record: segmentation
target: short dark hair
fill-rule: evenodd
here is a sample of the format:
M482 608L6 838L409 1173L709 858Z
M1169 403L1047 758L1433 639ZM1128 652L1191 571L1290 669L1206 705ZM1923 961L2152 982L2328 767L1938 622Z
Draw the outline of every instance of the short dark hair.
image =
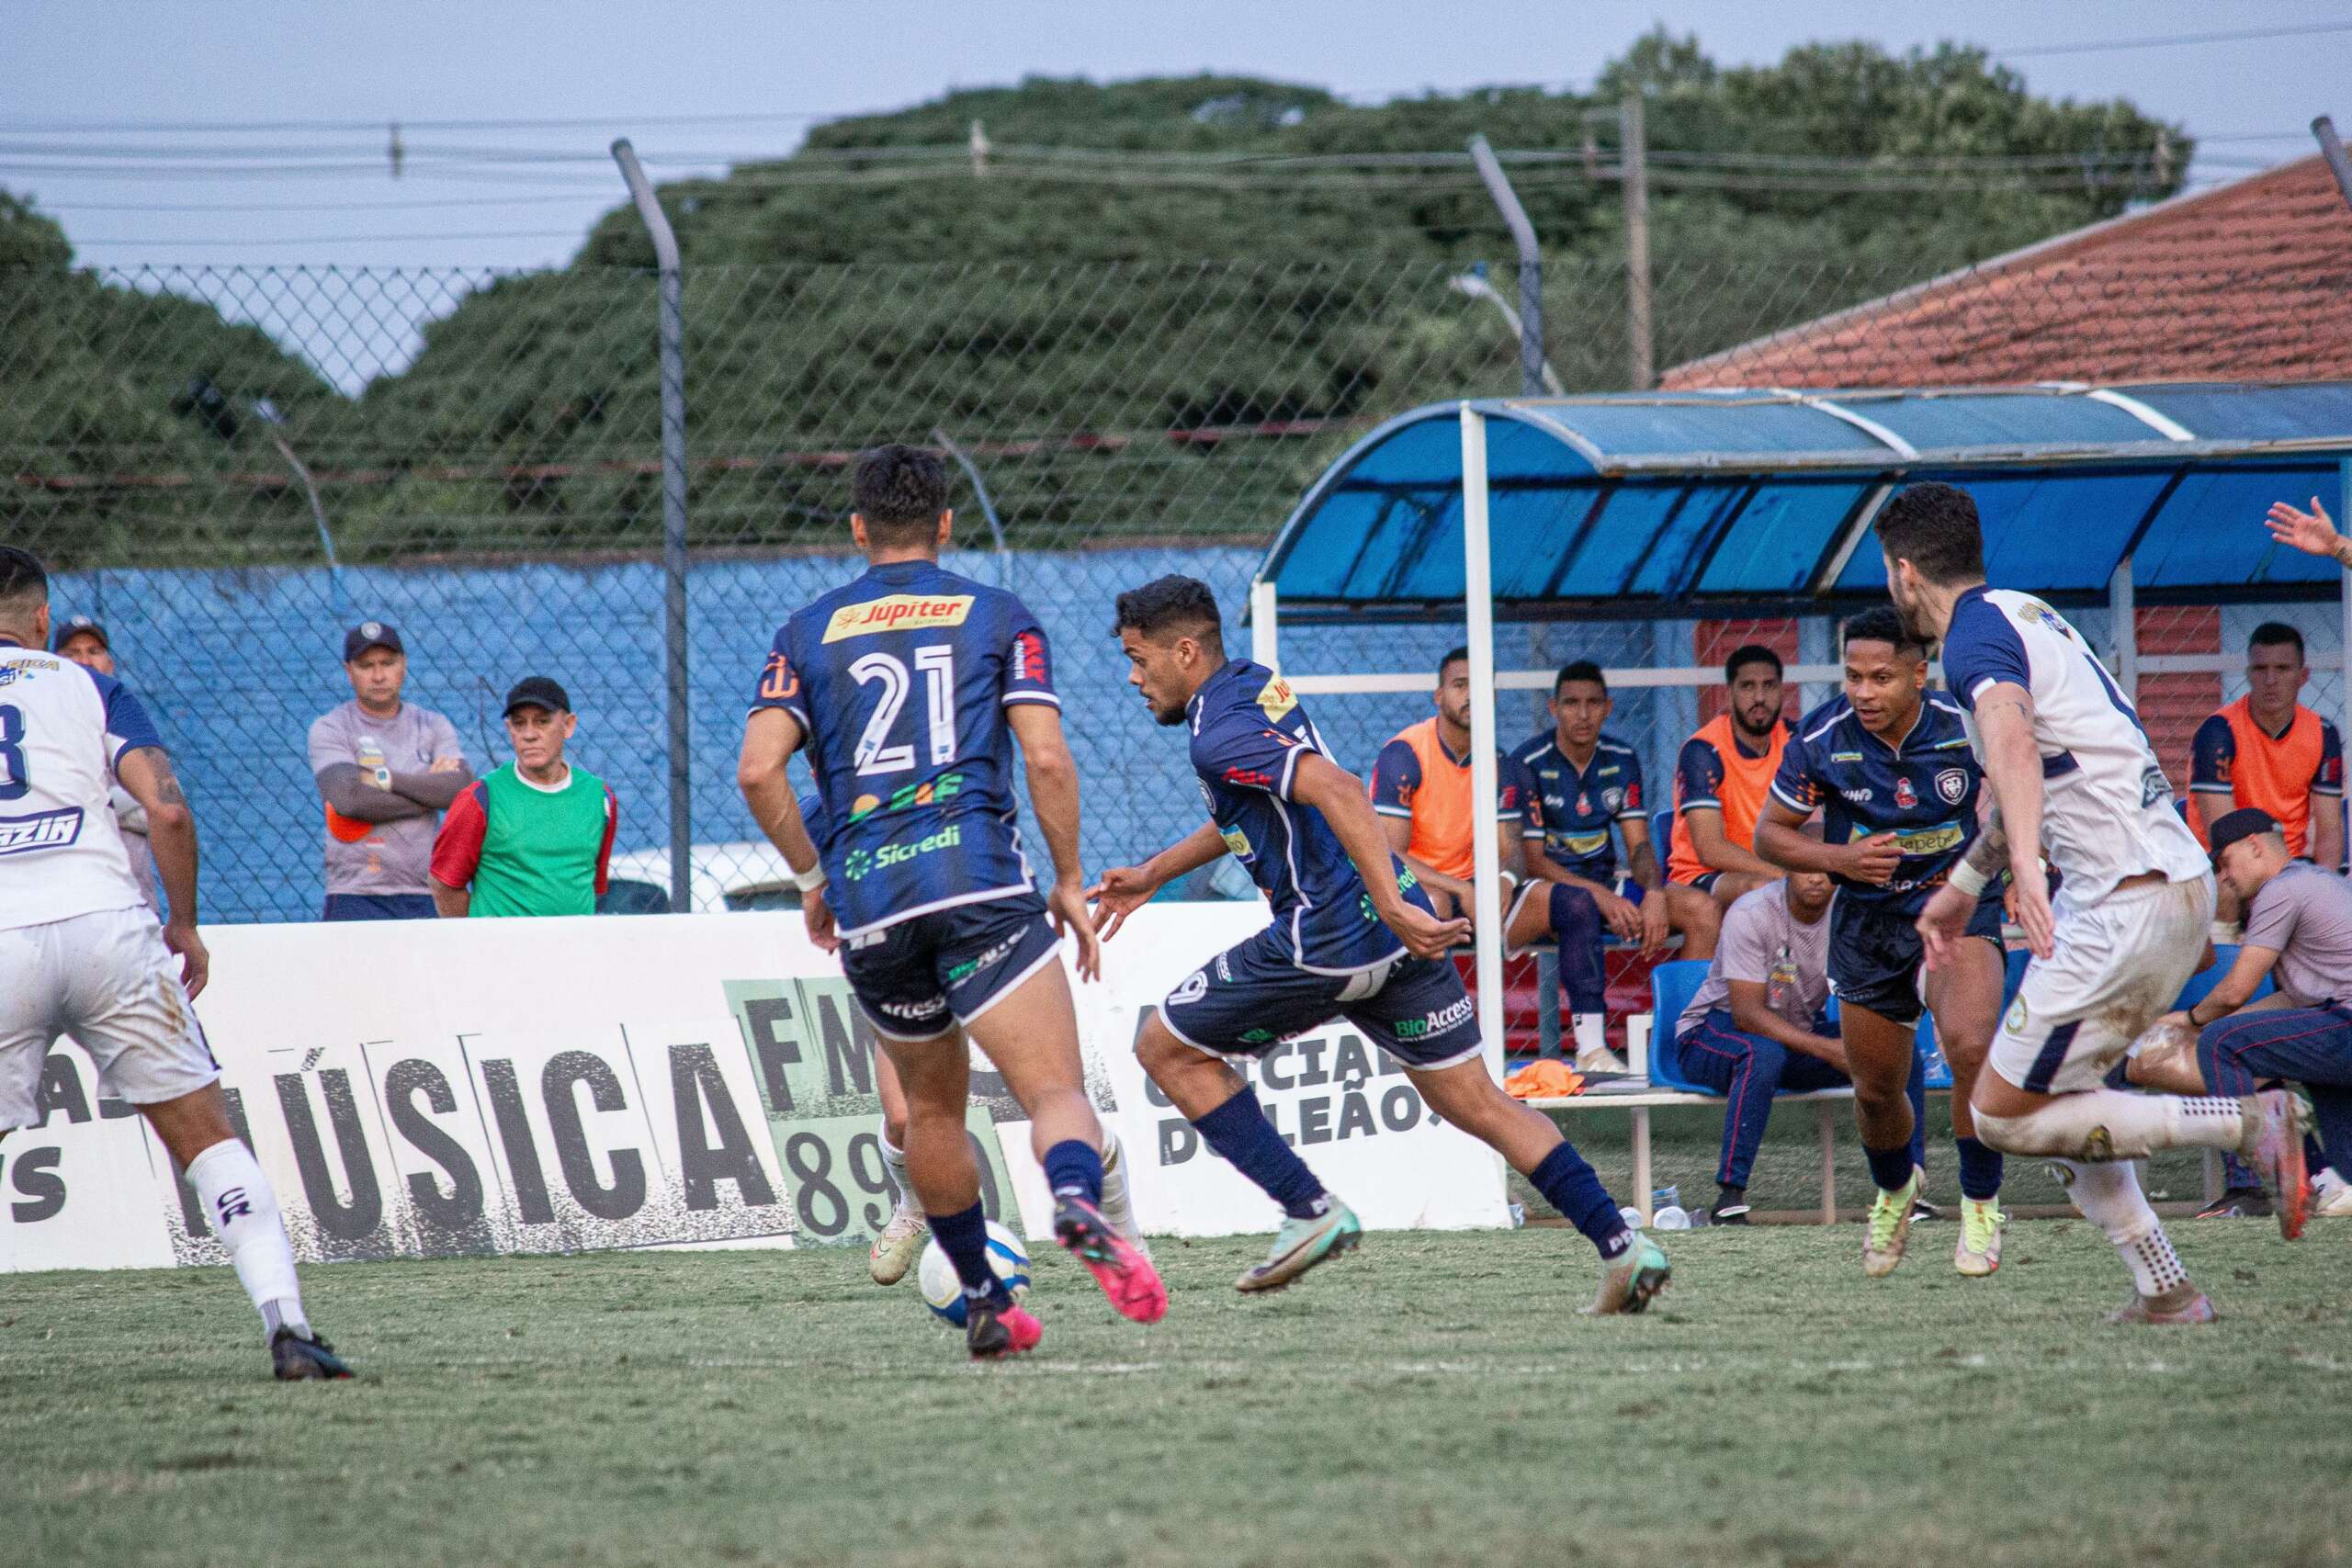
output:
M2249 639L2248 652L2256 648L2292 645L2299 665L2306 661L2304 639L2295 628L2284 623L2271 621L2256 626Z
M1444 682L1446 671L1456 662L1467 663L1470 655L1467 645L1453 648L1438 662L1436 675L1441 685Z
M48 590L48 579L45 567L39 558L21 548L11 546L0 546L0 603L37 596L46 598Z
M1842 640L1846 645L1857 640L1888 643L1898 655L1906 654L1925 658L1925 644L1915 636L1892 606L1877 606L1850 616L1842 625Z
M1555 700L1562 687L1572 682L1590 682L1601 686L1605 694L1608 688L1605 676L1600 667L1593 660L1587 659L1571 661L1561 668L1555 678L1554 693Z
M889 443L863 453L855 470L853 506L880 544L900 546L920 542L948 508L945 471L939 456L926 449Z
M1170 574L1120 593L1116 599L1113 636L1130 629L1155 637L1167 631L1194 637L1204 648L1220 656L1223 649L1220 615L1213 591L1204 582L1189 576Z
M1943 482L1927 481L1907 486L1886 503L1873 524L1883 550L1892 558L1909 560L1923 578L1940 586L1982 581L1985 578L1982 527L1976 505L1967 491Z
M1727 659L1724 665L1724 678L1726 685L1736 682L1742 669L1755 663L1770 663L1777 679L1782 677L1785 670L1781 657L1772 649L1762 645L1751 643L1739 647Z

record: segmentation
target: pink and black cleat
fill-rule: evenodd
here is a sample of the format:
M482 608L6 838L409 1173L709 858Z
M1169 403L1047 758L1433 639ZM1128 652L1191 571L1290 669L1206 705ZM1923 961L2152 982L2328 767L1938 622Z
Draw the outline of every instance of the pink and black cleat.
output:
M967 1350L973 1359L992 1359L1024 1353L1037 1347L1043 1337L1042 1325L1023 1308L1009 1302L1002 1304L992 1303L975 1303L970 1305L967 1321Z
M1093 1203L1073 1194L1057 1197L1055 1230L1057 1240L1090 1270L1115 1310L1132 1321L1151 1325L1164 1317L1168 1305L1168 1293L1150 1259L1112 1224Z

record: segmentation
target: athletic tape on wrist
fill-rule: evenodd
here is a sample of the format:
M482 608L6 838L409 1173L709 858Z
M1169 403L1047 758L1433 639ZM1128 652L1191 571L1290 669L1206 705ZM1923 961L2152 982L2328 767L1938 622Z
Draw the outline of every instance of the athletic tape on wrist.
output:
M1973 899L1981 897L1989 885L1989 878L1963 859L1955 866L1949 877L1950 885Z
M825 886L828 879L822 864L820 861L805 872L795 872L792 876L796 886L803 895L813 893Z

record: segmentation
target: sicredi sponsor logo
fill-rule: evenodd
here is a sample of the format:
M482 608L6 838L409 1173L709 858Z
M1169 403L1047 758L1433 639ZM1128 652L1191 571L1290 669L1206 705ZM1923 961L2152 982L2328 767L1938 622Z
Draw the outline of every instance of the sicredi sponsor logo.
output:
M859 849L851 851L844 860L843 873L851 881L860 880L873 871L888 869L910 863L922 855L945 848L952 848L960 842L960 824L953 824L910 843L887 843L870 852Z
M963 625L975 600L971 595L930 596L908 594L896 594L837 609L830 619L822 639L826 643L875 633Z

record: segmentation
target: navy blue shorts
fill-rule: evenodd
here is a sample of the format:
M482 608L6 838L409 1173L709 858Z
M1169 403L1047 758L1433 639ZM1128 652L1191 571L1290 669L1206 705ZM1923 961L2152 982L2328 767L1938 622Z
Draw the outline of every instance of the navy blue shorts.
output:
M930 1040L960 1022L968 1024L1032 974L1055 959L1059 942L1039 897L1031 893L933 911L843 942L842 966L854 992L878 1034L899 1041Z
M1916 916L1894 907L1860 903L1840 891L1833 903L1827 967L1841 1005L1859 1006L1899 1024L1916 1024L1925 1010L1918 988L1918 976L1924 961L1924 942L1916 930ZM1981 898L1965 933L2000 947L2003 914L2000 897Z
M1669 886L1678 886L1690 887L1711 896L1724 873L1711 870L1703 873L1686 883L1668 883Z
M1181 1042L1216 1055L1257 1055L1279 1042L1342 1017L1406 1066L1423 1069L1445 1066L1476 1056L1483 1047L1474 1004L1453 964L1402 954L1381 967L1351 975L1329 975L1303 970L1293 962L1286 931L1272 926L1224 953L1182 982L1163 1002L1162 1019Z
M431 919L438 918L437 907L431 894L373 895L356 894L330 894L325 900L322 919L328 921Z

